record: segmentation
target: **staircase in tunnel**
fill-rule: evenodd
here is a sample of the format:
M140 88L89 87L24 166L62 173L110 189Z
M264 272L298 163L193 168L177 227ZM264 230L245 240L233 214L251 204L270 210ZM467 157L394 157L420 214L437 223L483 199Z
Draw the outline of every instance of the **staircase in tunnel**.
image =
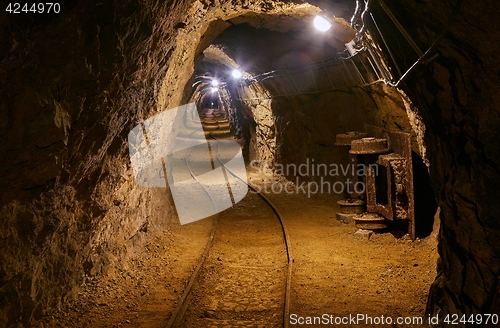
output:
M196 115L189 114L183 118L185 122L176 133L174 142L176 151L166 158L166 167L169 174L169 181L181 224L190 223L217 213L234 205L236 196L232 192L244 195L246 191L246 185L240 181L246 181L245 172L238 172L245 169L243 165L238 169L235 158L241 153L241 148L235 141L230 129L230 124L225 111L217 108L201 108ZM226 172L225 165L231 168L232 174L237 174L238 178L234 177ZM195 198L198 206L193 207L192 203Z
M199 116L204 130L214 137L218 139L223 138L228 138L232 137L230 130L230 125L228 115L225 111L218 108L206 108L199 110Z

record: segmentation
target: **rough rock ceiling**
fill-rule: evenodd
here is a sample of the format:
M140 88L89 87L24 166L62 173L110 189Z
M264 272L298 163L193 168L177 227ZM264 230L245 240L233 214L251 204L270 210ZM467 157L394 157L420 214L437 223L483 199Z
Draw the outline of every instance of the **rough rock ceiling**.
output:
M290 31L284 33L271 31L264 29L256 29L247 25L239 25L230 28L225 31L214 40L213 44L221 49L235 61L237 65L256 74L262 73L270 70L293 66L299 63L312 61L334 56L344 48L344 43L338 39L334 42L328 42L324 35L320 34L315 31L309 30ZM212 57L216 54L212 51L211 55Z

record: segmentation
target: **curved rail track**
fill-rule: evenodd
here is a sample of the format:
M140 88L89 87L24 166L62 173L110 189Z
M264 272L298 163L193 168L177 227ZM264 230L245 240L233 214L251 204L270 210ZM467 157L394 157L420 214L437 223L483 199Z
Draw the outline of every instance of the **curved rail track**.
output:
M206 132L207 136L212 140L207 140L211 154L212 168L216 160L223 169L223 170L246 185L264 202L278 220L283 236L283 242L285 247L287 260L284 289L282 293L283 297L283 304L281 316L282 327L288 327L289 323L289 313L291 290L291 279L293 259L289 234L283 218L278 209L269 199L228 168L220 157L220 140L213 133L217 131L219 135L228 135L228 125L227 120L221 119L223 123L217 122L217 126L214 126L216 121L212 119L207 120L202 118L202 123L211 122L210 126L211 132ZM218 228L218 223L221 215L220 213L215 216L212 228L207 242L204 249L186 286L166 326L167 328L174 327L183 327L183 322L191 300L194 287L199 283L201 270L206 264L208 256L213 247L215 234ZM201 185L207 195L211 200L215 207L217 206L209 193L196 177L190 167L190 162L191 150L184 159L185 164L188 168L192 179ZM192 134L190 136L193 140L193 145L195 140Z

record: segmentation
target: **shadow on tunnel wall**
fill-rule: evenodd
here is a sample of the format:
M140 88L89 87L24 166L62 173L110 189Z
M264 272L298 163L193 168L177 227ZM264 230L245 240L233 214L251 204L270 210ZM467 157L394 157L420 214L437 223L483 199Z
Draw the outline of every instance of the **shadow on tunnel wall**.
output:
M413 176L414 184L415 213L416 231L416 236L419 238L424 238L430 235L433 229L434 223L434 217L437 210L437 202L433 190L431 186L427 167L423 162L419 155L412 151Z

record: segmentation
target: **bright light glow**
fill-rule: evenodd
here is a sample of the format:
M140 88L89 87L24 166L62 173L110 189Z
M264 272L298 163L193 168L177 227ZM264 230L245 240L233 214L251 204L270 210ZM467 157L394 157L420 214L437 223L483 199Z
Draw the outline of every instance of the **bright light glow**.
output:
M211 91L214 93L218 92L219 89L216 87L212 87Z
M236 79L240 79L242 76L242 72L238 69L234 69L232 73L232 76Z
M317 15L314 20L314 25L318 30L322 31L326 31L331 27L331 23L325 18L319 15Z
M215 87L219 86L219 81L214 79L211 83L213 87Z

